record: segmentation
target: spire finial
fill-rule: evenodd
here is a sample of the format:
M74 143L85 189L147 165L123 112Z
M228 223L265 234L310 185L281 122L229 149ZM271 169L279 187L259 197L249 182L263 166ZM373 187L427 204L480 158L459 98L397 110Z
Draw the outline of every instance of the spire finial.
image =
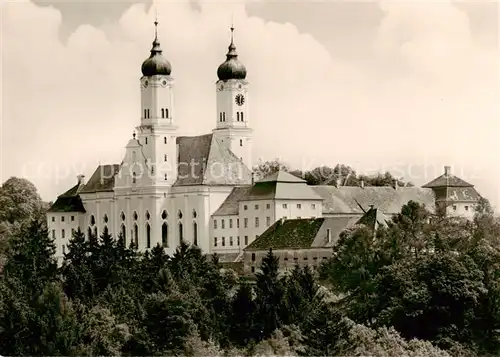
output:
M158 11L156 8L155 12L156 11L154 24L155 26L155 39L156 41L158 37L157 34L158 18Z

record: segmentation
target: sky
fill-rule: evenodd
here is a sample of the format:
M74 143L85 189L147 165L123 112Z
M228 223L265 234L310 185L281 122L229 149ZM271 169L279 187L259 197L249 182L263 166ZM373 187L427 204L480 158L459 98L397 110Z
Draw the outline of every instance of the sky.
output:
M450 165L454 173L471 183L496 206L500 206L500 132L498 26L499 5L494 2L414 1L338 1L334 2L244 1L106 1L39 1L17 0L4 3L1 9L1 114L0 177L2 182L12 176L26 177L37 186L43 199L51 201L75 184L77 174L84 173L88 179L99 164L120 163L125 153L125 147L140 119L140 66L149 55L154 33L153 20L158 12L159 36L165 57L172 63L175 86L175 114L182 136L209 133L216 125L215 88L217 66L225 60L232 21L235 27L235 42L240 60L245 64L250 85L248 99L250 123L254 130L253 163L278 158L296 168L306 170L322 165L348 164L362 174L386 171L420 186L443 173L443 166Z

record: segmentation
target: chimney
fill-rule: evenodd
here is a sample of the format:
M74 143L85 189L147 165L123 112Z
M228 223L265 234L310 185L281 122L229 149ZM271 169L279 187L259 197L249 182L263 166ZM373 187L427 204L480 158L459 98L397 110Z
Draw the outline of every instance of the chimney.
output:
M451 167L449 166L444 166L444 174L447 176L451 175Z
M360 187L363 188L364 188L365 184L364 186L364 180L361 180L360 183Z
M85 176L82 174L81 174L77 176L77 183L80 185L84 184L84 182Z

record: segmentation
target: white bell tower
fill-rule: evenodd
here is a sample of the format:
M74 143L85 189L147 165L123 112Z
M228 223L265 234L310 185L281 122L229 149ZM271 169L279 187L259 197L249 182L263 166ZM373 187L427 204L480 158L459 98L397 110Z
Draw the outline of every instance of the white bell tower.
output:
M219 79L216 83L217 112L216 113L216 126L213 132L220 142L230 149L250 169L252 169L252 135L253 131L250 126L248 91L249 84L246 80L246 67L239 61L233 39L234 27L231 27L231 40L226 57L226 61L219 66L217 73Z
M155 38L153 42L150 57L144 61L141 68L143 76L140 80L141 94L141 125L137 127L138 137L148 166L149 174L152 178L152 184L156 186L171 186L177 178L177 148L176 141L178 128L175 121L174 102L174 80L171 76L172 67L169 61L163 56L157 34L158 21L155 21Z

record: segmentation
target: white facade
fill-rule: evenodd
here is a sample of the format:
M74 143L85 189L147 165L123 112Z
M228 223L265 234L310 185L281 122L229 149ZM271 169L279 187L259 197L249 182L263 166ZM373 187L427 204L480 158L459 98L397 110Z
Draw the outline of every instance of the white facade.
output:
M248 82L240 79L233 79L231 80L221 80L217 81L216 86L217 113L216 120L216 127L213 132L238 158L240 158L247 167L251 167L252 157L252 130L250 126L250 118L248 109L249 105L248 94Z
M182 240L198 246L206 253L210 253L212 245L209 235L211 224L210 217L224 201L235 186L251 183L251 134L247 102L248 84L243 78L218 80L217 110L226 112L227 121L216 124L213 133L194 137L179 137L174 108L174 80L170 75L171 65L162 55L159 41L155 38L150 57L143 63L140 81L141 108L139 125L126 146L123 161L118 165L100 165L86 184L81 176L77 185L59 197L47 214L49 233L55 240L57 257L61 259L73 231L79 229L87 235L92 234L101 235L106 227L113 237L123 236L127 245L134 242L140 251L151 248L158 244L164 246L167 254L172 254ZM222 176L211 170L211 165L224 168Z

